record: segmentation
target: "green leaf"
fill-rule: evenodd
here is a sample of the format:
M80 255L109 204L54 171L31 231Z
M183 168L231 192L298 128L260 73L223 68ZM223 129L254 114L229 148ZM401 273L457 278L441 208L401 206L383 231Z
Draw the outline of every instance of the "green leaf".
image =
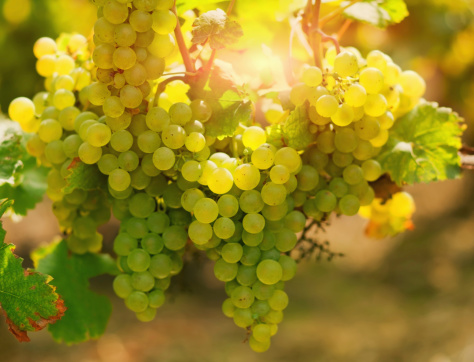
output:
M9 132L5 134L5 137L1 140L0 147L0 183L6 182L21 168L22 164L20 160L22 155L22 151L21 142L22 136L19 134Z
M99 172L96 165L88 165L75 159L74 159L69 167L70 172L66 179L67 184L64 188L63 191L67 194L73 191L74 189L93 190L106 188L107 181L106 176Z
M50 276L41 274L35 271L23 269L22 265L23 259L18 257L13 253L15 246L11 244L4 244L5 232L0 223L0 305L5 315L9 329L20 342L29 341L27 331L37 331L58 320L63 316L65 311L64 302L55 291L55 287L49 284L52 279ZM10 205L11 201L5 201L0 206L0 217L5 211Z
M239 123L248 124L252 120L253 107L251 102L244 100L236 93L232 91L227 91L218 102L214 101L210 102L213 106L213 114L210 120L205 124L206 128L206 135L214 137L219 137L232 136L239 125Z
M117 269L114 261L109 255L101 254L87 254L83 255L69 254L67 245L64 240L44 248L33 251L32 258L38 271L52 275L58 291L64 299L68 311L64 318L54 325L49 326L49 330L56 341L70 344L77 343L100 337L104 332L112 310L111 301L106 297L93 292L89 288L89 279L104 274L117 274Z
M283 135L286 145L295 149L300 150L304 149L308 146L315 141L315 135L310 132L309 128L311 124L307 114L307 110L306 106L299 106L291 112L286 120L283 125Z
M225 12L221 9L215 9L207 12L198 17L193 23L192 36L192 44L202 44L209 40L211 48L215 50L221 49L238 41L238 40L243 34L242 27L236 21L230 20Z
M0 206L0 218L1 218L9 207L11 207L12 201L10 200L2 200ZM4 244L4 240L6 235L6 231L3 229L3 225L1 219L0 220L0 246Z
M283 141L284 141L284 139L282 129L282 125L280 124L274 124L269 127L267 127L267 143L269 143L273 145L278 148L284 147L285 145Z
M421 182L427 182L457 178L460 174L460 167L461 161L458 152L461 146L462 119L449 108L439 108L436 103L423 102L410 112L397 120L390 132L390 138L378 158L384 170L389 173L393 181L400 185L405 183L410 184Z
M409 15L406 4L404 0L367 0L367 1L356 3L347 8L343 13L345 17L358 21L370 24L380 28L385 28L390 25L400 23L403 19ZM341 2L341 7L346 6L351 2L347 1Z

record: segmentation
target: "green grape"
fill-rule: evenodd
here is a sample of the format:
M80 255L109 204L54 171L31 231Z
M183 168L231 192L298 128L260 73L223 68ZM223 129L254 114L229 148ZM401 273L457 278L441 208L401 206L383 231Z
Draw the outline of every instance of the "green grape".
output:
M247 214L243 219L243 224L244 230L250 233L256 234L261 232L265 226L265 220L263 216L257 213L252 213L254 214Z
M228 239L232 237L234 235L235 231L235 225L233 221L229 218L225 217L219 217L215 222L213 226L213 230L215 235L220 238L223 239Z
M298 189L302 191L309 191L313 189L318 185L319 181L319 174L317 170L313 167L309 165L303 165L301 169L296 176L298 183ZM263 187L262 189L262 195L263 193Z
M63 54L63 55L58 56L56 60L56 72L60 75L68 75L75 67L75 61L68 55Z
M171 124L163 129L162 136L162 140L164 144L168 147L172 149L178 149L185 145L186 137L186 133L184 129L180 126L175 124Z
M61 164L65 162L67 158L66 154L64 153L63 142L60 140L56 140L47 144L44 150L44 154L47 160L53 164Z
M363 119L355 123L355 127L354 127L357 134L361 139L365 140L369 140L374 138L379 134L380 130L380 125L377 119L369 117L364 117Z
M162 237L160 235L153 233L149 233L142 239L140 243L143 249L151 255L154 255L159 253L163 250L164 244Z
M230 156L223 152L215 152L217 153L213 153L209 158L209 160L215 163L217 167L222 167L222 163L227 160L230 159Z
M252 337L256 341L252 342L251 348L255 351L257 352L261 351L262 352L268 349L268 348L265 349L267 343L268 345L271 337L271 329L269 325L265 324L259 324L252 328Z
M142 322L149 322L153 321L156 316L156 310L157 309L148 307L145 311L141 312L137 312L136 315L137 319Z
M230 218L236 215L239 209L239 202L235 196L227 194L220 197L217 202L219 213L221 216Z
M104 43L104 44L97 45L92 54L92 58L94 63L98 68L105 69L110 69L114 67L113 57L115 49L113 45ZM92 86L94 84L93 82L89 88L89 99L92 103L96 105L101 105L94 103L91 99L94 92ZM103 86L107 87L104 83Z
M257 281L256 270L256 266L254 266L240 265L238 271L236 278L237 282L242 285L250 287L251 286Z
M124 23L128 16L128 8L126 4L119 3L118 1L112 0L108 0L105 4L103 8L103 15L106 20L113 24L119 24Z
M53 119L46 119L40 122L38 133L39 137L43 142L48 143L57 140L61 139L63 133L63 129L60 123Z
M131 151L127 151L122 153L118 156L118 163L120 168L126 171L130 172L134 170L138 167L139 163L139 158L137 154L135 152Z
M167 277L167 278L160 279L156 279L155 284L155 288L161 289L162 290L166 290L169 288L171 280L171 277Z
M36 58L40 58L45 55L51 55L56 54L57 50L57 46L56 43L53 39L46 37L40 37L35 43L33 48L33 52Z
M165 300L165 296L163 290L159 289L155 289L148 294L149 304L150 308L158 308L162 306L164 304Z
M170 55L174 49L175 45L175 41L174 37L170 34L155 34L153 39L151 43L148 47L148 51L155 56L160 58L164 58Z
M233 303L235 307L244 309L245 308L249 308L253 303L255 299L254 295L252 291L253 290L248 287L244 286L238 286L232 291L231 296L232 303ZM232 244L228 244L226 246L230 245Z
M252 163L258 168L262 170L264 170L269 168L273 165L274 157L274 153L272 149L263 145L254 150L252 153L251 158Z
M334 178L333 178L329 184L329 191L330 191L338 198L340 198L347 194L349 190L349 186L348 185L344 180L343 178L338 177Z
M295 246L297 242L297 237L294 231L285 228L280 231L276 233L276 241L275 246L278 251L283 252L287 252L292 250ZM279 253L278 256L277 261L279 257Z
M153 163L153 155L151 154L147 154L142 158L141 163L141 168L145 174L151 177L154 177L159 175L161 171L157 169Z
M359 67L358 66L358 61L356 56L350 52L346 51L343 51L337 55L334 59L334 70L339 76L344 77L350 77L354 75L358 72Z
M111 130L116 132L117 131L125 130L130 126L132 119L132 118L130 114L131 113L125 112L119 117L115 118L110 117L106 117L105 121Z
M146 224L149 230L154 233L158 234L162 234L166 228L170 225L170 219L168 215L162 212L153 212L147 219Z
M370 158L374 155L374 146L372 146L372 143L368 141L360 140L356 148L352 153L353 156L358 160L366 160Z
M202 223L196 220L192 222L189 226L188 233L190 238L195 244L199 245L203 245L209 242L213 235L213 230L211 225L207 223Z
M173 225L186 226L190 224L192 220L190 213L181 208L177 209L171 209L167 210L168 213L170 217L171 222Z
M364 87L359 84L352 84L346 91L344 94L344 100L346 104L352 107L361 107L365 104L367 97L367 93Z
M163 200L168 207L173 208L181 208L181 198L183 193L179 188L176 183L172 183L167 185L163 191Z
M224 168L218 168L213 170L208 179L207 184L209 188L213 193L218 194L224 194L230 191L234 183L233 177L230 171Z
M283 318L283 313L280 311L271 310L263 319L262 317L262 321L267 322L265 323L277 324L281 322Z
M339 208L342 214L349 216L352 216L358 213L360 207L360 203L359 199L355 196L350 194L342 197L339 201Z
M339 105L336 112L331 116L331 119L334 124L338 126L343 127L349 125L354 119L354 113L353 108L345 103L344 103L340 105Z
M373 117L378 117L384 115L387 110L388 105L387 102L386 98L381 94L369 94L366 101L364 105L364 110L367 115Z
M175 155L173 151L169 148L165 147L159 147L153 154L153 162L156 168L160 170L168 170L172 168L174 166L175 162Z
M376 50L374 50L368 53L366 60L367 60L367 64L369 67L373 67L378 69L384 73L387 67L387 56L380 51Z
M237 243L228 243L223 246L223 247L221 251L221 255L222 259L226 261L228 263L237 263L241 258L243 254L243 249L241 244Z
M320 190L315 196L315 197L314 201L316 208L323 212L329 212L333 211L337 204L337 200L335 195L331 192L327 190Z
M209 198L200 198L195 204L193 209L194 215L199 222L206 223L210 223L214 221L217 217L219 213L219 208L216 202Z
M168 255L164 254L157 254L152 257L150 261L149 271L153 277L160 279L166 278L170 275L172 268L172 260Z
M365 193L359 195L360 206L367 206L371 204L375 197L375 195L374 191L372 187L368 187Z
M296 261L290 257L286 255L281 255L279 261L280 264L282 268L282 276L281 280L284 281L292 280L296 273Z
M63 128L68 131L73 131L74 129L74 122L76 118L80 113L79 109L75 107L68 107L64 109L59 113L59 117L58 119L62 127Z
M233 280L236 276L238 271L238 265L235 263L229 263L224 260L225 259L220 259L218 260L217 260L214 266L214 274L218 280L226 282L229 281Z
M122 104L126 107L131 109L139 107L142 102L143 98L143 95L140 89L130 85L125 85L120 91L120 100Z
M266 205L264 207L262 211L262 215L268 220L272 221L276 221L280 220L286 215L288 210L288 206L287 202L283 202L282 204L274 206Z
M150 291L154 286L155 285L155 281L154 277L151 273L147 271L142 271L144 272L136 272L132 274L131 278L131 282L134 289L139 291L146 292Z
M399 77L398 81L403 90L403 92L406 96L411 97L418 98L422 96L425 92L426 88L426 84L422 77L415 72L410 70L402 72Z
M290 173L287 167L283 165L274 165L270 171L270 178L273 183L278 184L283 184L287 182L290 178Z
M155 132L151 130L147 130L139 135L137 139L137 144L140 150L146 153L152 153L156 150L158 149L161 144L161 139L159 135Z
M353 164L348 166L344 169L343 174L344 181L350 185L355 185L359 183L364 180L364 176L362 168L359 166Z
M267 259L260 262L257 267L257 276L260 282L264 284L271 285L275 284L281 280L282 276L282 268L280 264L276 261Z
M156 8L159 1L157 0L133 0L133 4L137 9L142 10L148 11L152 11ZM124 1L126 0L122 0Z
M282 165L287 167L290 173L296 172L300 167L302 162L300 157L296 150L292 148L288 147L283 147L276 152L274 161L275 165Z
M37 60L36 65L36 70L38 74L44 77L48 77L52 76L55 71L56 67L56 57L53 55L45 55L43 56Z
M361 167L363 172L364 178L368 181L374 181L376 180L381 176L382 172L382 168L380 164L380 163L375 160L367 160L362 163Z
M186 137L185 144L186 148L191 152L198 152L202 150L203 150L206 145L206 141L205 136L200 133L196 132L192 132Z
M186 245L188 237L186 230L181 226L173 225L166 228L162 236L165 245L167 249L172 250L178 250L182 249Z
M86 141L91 145L95 147L101 147L107 145L111 139L111 132L110 128L106 125L101 123L95 123L88 127L86 135Z
M133 45L135 43L137 36L136 32L131 25L127 23L123 23L115 27L114 30L113 39L118 46L121 47L129 47Z
M257 233L249 233L248 231L244 230L243 229L241 238L245 245L250 246L258 246L263 240L264 234L262 231Z
M302 106L307 99L312 89L305 84L303 83L298 83L293 86L290 92L290 101L297 107Z
M147 54L147 58L144 60L142 64L146 71L148 81L149 80L155 80L159 78L163 73L165 69L165 63L164 59L156 57L150 54Z
M323 95L317 100L316 105L316 110L318 114L324 117L330 117L334 115L337 111L339 106L339 104L337 100L334 96L330 95Z
M116 118L120 117L124 112L125 108L120 100L120 98L116 96L112 96L107 98L103 105L103 111L104 113L107 117Z
M108 182L111 188L116 191L124 191L130 186L131 180L130 174L126 171L121 169L114 169L109 175Z
M383 130L382 128L377 136L371 139L370 142L373 146L374 147L380 148L381 147L387 143L389 136L389 134L387 130Z
M233 304L231 299L229 298L225 300L222 305L222 311L224 315L230 318L232 318L234 314L235 308L235 307Z
M151 29L153 22L152 16L149 12L141 10L135 10L130 14L129 21L130 25L133 29L134 30L141 33L149 31Z
M175 103L170 107L169 112L170 119L172 124L183 126L190 121L191 121L192 117L192 111L191 107L184 103L180 102L176 103Z
M234 312L234 316L233 318L236 325L242 328L246 328L253 324L254 320L252 316L251 310L248 308L244 309L238 308L236 308Z
M162 175L158 175L157 177L153 177L149 185L146 187L145 192L152 196L157 197L162 196L165 189L168 183L167 179Z
M141 272L145 271L149 268L150 264L150 256L145 250L141 249L134 249L128 254L127 258L127 262L128 266L132 271L137 272Z
M249 214L252 213L257 213L261 211L264 207L264 203L262 198L260 192L253 190L247 190L242 193L239 199L239 203L240 207L244 212ZM229 194L225 196L230 196Z
M110 145L115 151L120 152L122 153L127 151L132 147L133 143L133 137L131 133L129 131L125 130L120 130L114 133L113 133L110 139Z
M341 152L345 153L349 153L355 150L357 146L358 142L358 137L356 133L353 129L349 128L342 128L335 132L334 143L336 149Z
M174 0L158 0L155 8L158 10L166 10L171 9L174 4Z
M125 300L126 307L133 311L137 313L145 311L148 307L149 302L148 299L147 295L143 292L139 291L133 291Z
M205 101L200 99L196 99L191 102L190 106L192 111L192 115L193 119L194 119L201 122L206 122L211 118L212 114L212 109L210 105Z
M242 137L242 141L245 147L250 147L253 151L266 142L266 134L264 130L260 127L254 126L251 126L244 130Z
M363 180L359 183L354 185L349 185L349 193L354 195L360 198L367 193L369 186L367 182L368 181Z
M234 174L234 181L236 186L242 190L251 190L255 188L259 184L260 180L260 172L258 168L251 164L242 164L235 169Z
M334 152L335 148L335 134L331 131L324 131L317 136L316 141L316 145L319 151L320 151L326 154L330 154Z
M338 167L343 168L349 165L353 162L354 157L349 153L344 153L337 150L335 150L332 155L332 162ZM358 148L361 142L359 140L356 150Z
M377 94L381 92L383 88L384 82L384 78L383 74L379 69L370 67L363 69L360 73L359 82L361 86L365 88L368 94Z
M192 212L195 205L197 201L205 197L204 193L200 190L196 188L190 188L183 193L181 197L181 204L184 209L189 212Z
M301 79L307 86L312 87L316 87L320 85L322 81L322 73L320 69L317 67L311 66L304 69L302 74Z
M394 118L392 113L388 111L387 110L382 116L378 117L378 119L380 126L381 130L387 130L391 128L393 126L394 122Z
M181 173L183 177L184 178L188 181L193 182L197 181L201 178L202 174L202 168L200 163L196 161L192 160L190 161L186 161L183 165L181 169Z
M262 187L261 194L263 200L267 205L274 206L282 204L285 200L287 195L285 186L271 182L268 182Z
M273 294L268 300L269 305L273 310L280 311L284 310L288 305L289 300L288 296L284 291L280 290L276 290Z
M82 162L86 163L87 164L92 164L97 163L100 159L102 155L102 149L98 147L95 147L86 142L85 142L83 143L82 143L78 150L78 155Z
M129 203L129 210L132 215L136 217L143 218L147 218L155 211L156 205L155 199L145 193L137 193L130 198Z
M275 286L273 285L269 285L265 284L258 280L252 285L252 290L256 298L260 300L268 300L273 294L275 290Z
M261 255L261 252L259 248L245 245L243 247L243 254L241 260L240 258L240 263L247 266L252 266L257 264L260 259Z
M113 282L113 288L116 295L123 299L127 298L133 291L134 290L132 285L131 276L127 274L121 274L116 277L115 278Z
M289 229L294 233L297 233L303 230L305 226L306 222L306 218L305 218L304 214L299 211L295 210L293 210L285 216L285 227ZM271 235L273 234L269 233L267 233Z

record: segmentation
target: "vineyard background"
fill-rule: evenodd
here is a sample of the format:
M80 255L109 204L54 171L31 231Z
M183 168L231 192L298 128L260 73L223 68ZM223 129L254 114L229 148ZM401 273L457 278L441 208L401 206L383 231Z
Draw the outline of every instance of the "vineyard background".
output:
M409 187L418 205L414 220L417 229L389 240L374 241L363 237L365 221L358 217L333 219L332 226L318 238L330 240L332 250L343 252L347 255L330 263L306 261L301 264L296 278L287 285L290 302L283 323L270 351L263 355L257 355L236 341L245 339L245 335L223 316L220 307L225 294L221 283L215 280L209 262L195 258L174 281L170 299L150 324L140 323L113 294L110 276L92 280L93 289L113 297L114 311L106 334L102 339L71 347L56 344L47 332L32 334L32 343L19 345L4 325L0 330L0 349L4 361L110 361L265 361L393 361L466 362L474 360L474 195L474 175L468 172L462 180ZM376 48L388 53L402 68L415 70L427 80L427 99L452 107L465 117L471 129L466 132L465 143L474 144L473 118L474 114L474 4L468 1L430 0L407 0L411 15L405 21L384 31L361 25L351 25L341 44L357 46L363 53ZM11 100L21 95L30 97L43 86L34 70L33 43L40 36L56 37L62 31L77 31L87 36L95 19L95 7L86 0L0 0L2 11L0 19L0 105L4 112ZM58 235L58 226L50 210L50 202L46 200L18 224L6 219L7 241L16 244L18 253L31 266L28 256L32 249ZM118 225L112 222L104 228L106 251L110 250ZM21 6L32 11L22 19L10 9ZM288 23L273 24L275 34L287 32ZM258 8L253 17L241 18L244 28L258 19Z

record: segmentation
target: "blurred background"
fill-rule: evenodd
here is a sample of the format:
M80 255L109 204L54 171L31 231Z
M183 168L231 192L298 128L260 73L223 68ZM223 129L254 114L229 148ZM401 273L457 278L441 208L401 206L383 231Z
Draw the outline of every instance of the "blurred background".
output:
M415 198L417 210L414 217L415 229L395 238L375 241L364 237L365 220L358 217L333 219L328 230L315 236L321 241L330 240L332 250L346 254L332 262L309 260L301 262L297 276L286 286L291 301L269 351L262 355L254 354L244 343L245 333L221 313L221 304L225 297L222 284L214 279L211 264L197 257L186 265L181 275L174 278L167 303L159 310L156 320L147 324L139 322L112 293L110 276L93 279L91 288L112 298L114 309L107 332L101 339L74 346L56 344L47 332L31 333L31 343L19 344L7 330L4 320L0 315L0 360L9 362L38 361L124 362L159 361L383 361L474 362L474 172L464 174L464 179L406 188ZM474 2L470 0L407 0L410 16L400 24L383 31L369 26L352 24L342 40L342 45L355 45L365 54L371 49L379 49L387 53L403 68L417 70L428 82L426 99L451 107L464 116L469 127L464 142L474 146ZM41 35L56 38L61 32L78 32L89 37L95 18L96 8L86 0L0 0L0 110L5 112L11 99L20 96L31 97L42 88L42 79L36 75L32 46ZM4 220L8 241L17 245L17 251L30 267L29 252L60 234L47 199L39 206L21 221ZM106 247L109 251L118 226L112 222L103 229L106 237ZM288 23L283 21L279 26L281 32L288 32Z

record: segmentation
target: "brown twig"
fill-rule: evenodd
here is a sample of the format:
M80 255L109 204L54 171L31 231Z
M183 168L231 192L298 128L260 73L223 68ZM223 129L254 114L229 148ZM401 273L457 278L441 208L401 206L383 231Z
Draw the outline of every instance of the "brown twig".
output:
M345 33L348 29L352 23L352 20L350 19L346 19L346 20L341 27L338 32L336 37L340 42L340 40Z
M179 50L180 52L187 72L194 73L196 72L195 66L192 60L188 50L186 46L181 27L179 20L178 19L177 25L174 31ZM178 18L177 12L176 5L174 5L172 9L172 11Z
M461 166L463 169L470 170L474 170L474 147L466 146L468 145L463 145L459 152L461 159Z

